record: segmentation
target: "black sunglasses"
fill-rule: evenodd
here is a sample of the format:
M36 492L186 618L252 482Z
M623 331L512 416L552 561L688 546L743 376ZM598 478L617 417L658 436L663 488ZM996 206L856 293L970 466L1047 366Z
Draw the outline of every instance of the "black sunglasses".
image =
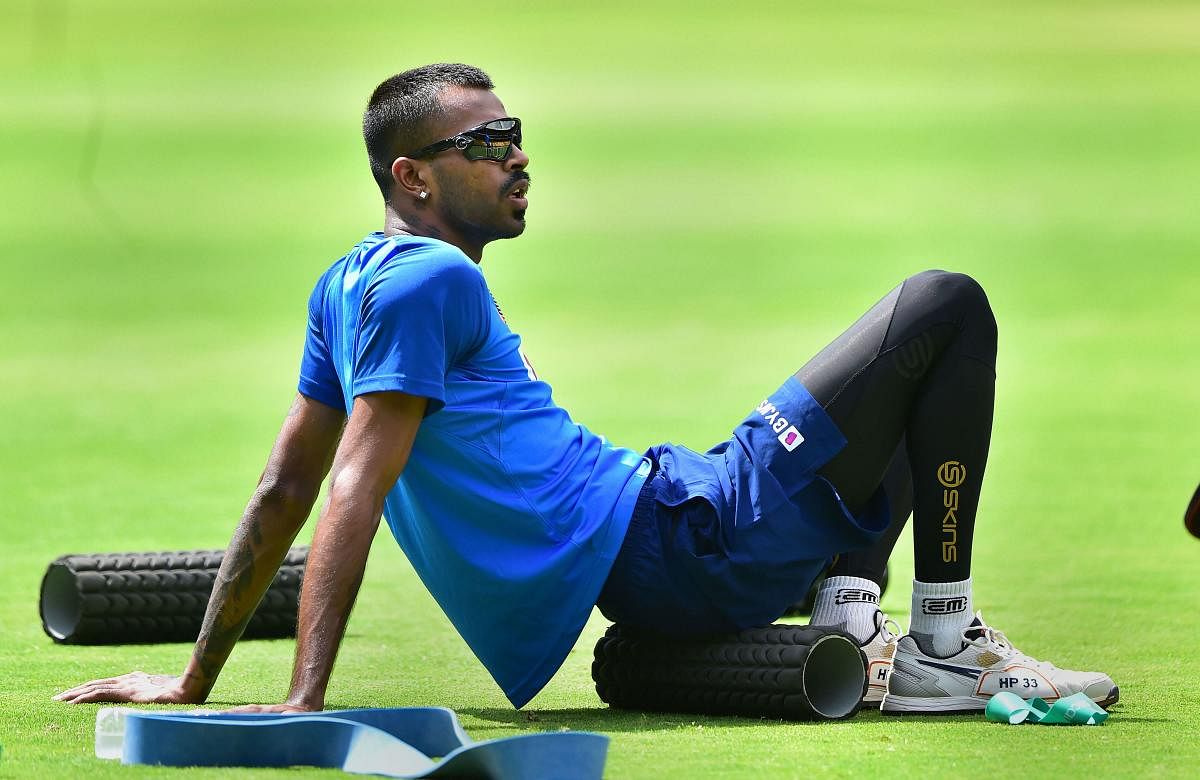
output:
M468 160L481 160L504 161L509 155L514 145L518 147L522 146L521 120L514 117L505 117L486 122L462 132L454 136L425 146L413 153L402 156L417 159L430 156L451 148L458 148Z

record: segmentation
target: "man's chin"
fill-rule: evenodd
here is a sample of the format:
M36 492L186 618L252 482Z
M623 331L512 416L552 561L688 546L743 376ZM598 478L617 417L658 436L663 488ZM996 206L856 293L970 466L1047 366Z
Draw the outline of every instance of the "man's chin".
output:
M505 232L497 238L504 239L519 237L524 231L526 226L524 209L523 211L514 212L513 219Z

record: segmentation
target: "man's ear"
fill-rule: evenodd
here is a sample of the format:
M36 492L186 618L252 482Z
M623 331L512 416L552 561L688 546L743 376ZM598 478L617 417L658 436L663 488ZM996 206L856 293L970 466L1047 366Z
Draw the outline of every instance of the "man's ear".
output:
M391 172L394 183L393 190L393 199L412 199L418 201L428 200L430 188L427 182L427 165L406 157L399 157L394 160L391 166Z

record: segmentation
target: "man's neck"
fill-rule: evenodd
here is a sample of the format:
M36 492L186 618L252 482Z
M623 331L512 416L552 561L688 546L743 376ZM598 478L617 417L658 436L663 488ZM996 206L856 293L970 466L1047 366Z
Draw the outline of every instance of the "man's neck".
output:
M409 235L434 238L456 246L474 262L480 264L482 257L482 247L469 246L459 238L418 214L410 213L406 215L400 215L388 204L385 213L384 234L388 236L401 235Z

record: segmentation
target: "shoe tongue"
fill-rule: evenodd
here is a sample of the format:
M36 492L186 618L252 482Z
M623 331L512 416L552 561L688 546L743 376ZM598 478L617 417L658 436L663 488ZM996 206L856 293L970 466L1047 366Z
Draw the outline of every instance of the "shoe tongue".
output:
M969 640L974 640L983 637L985 625L977 615L964 631L964 636Z

